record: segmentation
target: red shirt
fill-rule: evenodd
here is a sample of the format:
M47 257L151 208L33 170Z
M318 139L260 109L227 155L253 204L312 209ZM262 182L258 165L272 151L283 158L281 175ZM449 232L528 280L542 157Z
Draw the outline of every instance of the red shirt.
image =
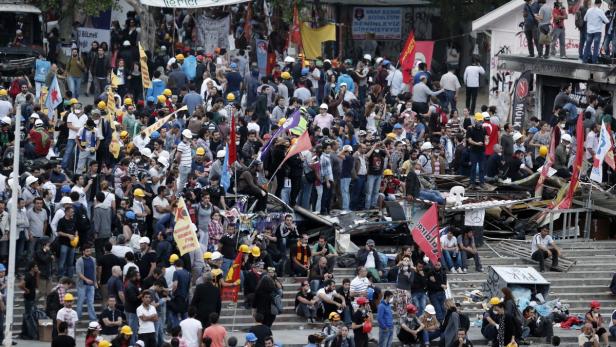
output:
M485 150L485 155L490 155L494 153L494 147L497 143L498 145L499 137L499 128L497 125L493 124L489 124L489 127L485 127L488 135L489 140Z
M33 129L28 133L34 147L34 152L38 155L43 156L47 156L51 143L51 138L46 132L42 131L37 131Z
M395 178L393 178L389 180L383 180L381 185L385 186L383 190L385 194L396 194L401 184L401 181Z
M564 20L566 19L558 19L555 17L562 16L566 16L566 10L563 8L554 8L552 12L553 24L554 28L564 28Z

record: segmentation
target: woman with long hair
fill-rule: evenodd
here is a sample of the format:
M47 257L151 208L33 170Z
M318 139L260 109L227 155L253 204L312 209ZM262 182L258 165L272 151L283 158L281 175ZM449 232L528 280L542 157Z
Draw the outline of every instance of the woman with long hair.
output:
M445 299L444 305L446 312L445 317L441 326L441 331L440 346L446 347L451 345L457 338L458 331L460 326L460 321L456 306L452 299Z
M517 306L515 299L512 292L510 288L505 287L500 290L503 294L503 303L505 310L505 314L512 317L515 324L514 330L514 334L517 341L520 341L521 337L522 329L524 323L524 319L520 311Z
M271 307L273 300L273 296L276 295L277 288L276 284L273 279L269 276L263 276L260 280L255 290L255 297L252 306L252 308L256 310L256 313L262 314L264 318L263 324L271 327L276 318L276 315L272 313Z

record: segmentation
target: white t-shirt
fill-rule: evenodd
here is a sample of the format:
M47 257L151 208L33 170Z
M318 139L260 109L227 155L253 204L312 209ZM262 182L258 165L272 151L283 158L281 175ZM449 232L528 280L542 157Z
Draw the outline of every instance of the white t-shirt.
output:
M531 245L531 254L538 250L538 245L542 245L542 246L546 247L550 246L553 242L552 236L548 235L544 238L541 235L541 233L537 233L533 238Z
M161 198L157 195L153 200L152 205L153 209L152 214L153 212L153 218L157 219L161 219L162 218L164 214L157 212L156 206L158 206L164 208L169 206L169 201L165 198Z
M58 311L56 318L58 321L62 321L67 323L68 327L67 334L75 339L75 326L78 319L77 313L75 310L64 307Z
M182 337L185 341L188 347L200 347L200 338L199 333L203 328L201 323L199 320L192 318L188 318L180 322L180 326L182 330Z
M71 122L73 126L78 128L79 129L80 129L85 126L85 124L88 118L83 111L79 117L73 113L72 112L68 115L67 120L67 124ZM75 131L69 128L68 140L69 139L76 139L77 135L78 135L78 131Z
M362 292L367 291L367 289L370 285L371 284L370 280L366 277L362 278L356 277L351 281L350 287L350 291L355 292Z
M138 334L152 333L156 332L155 323L152 321L146 321L142 320L141 316L149 316L157 314L156 308L152 304L147 308L141 305L137 308L136 313L139 319L139 327Z
M332 291L329 293L328 294L325 290L325 288L322 288L318 290L316 294L317 294L318 297L326 296L329 300L333 300L333 297L334 291Z
M332 114L327 113L325 114L319 114L314 117L314 123L321 129L327 128L331 128L334 118Z
M124 259L126 253L131 252L132 252L132 249L130 247L123 245L114 245L113 247L112 245L111 253L116 256L120 258Z
M4 117L11 113L13 111L13 107L12 105L9 101L5 100L0 100L0 117Z
M376 268L375 261L374 251L370 251L366 259L366 261L364 265L367 268Z
M79 198L78 202L82 204L87 210L88 206L88 202L87 204L86 194L83 188L84 187L74 186L72 187L71 192L76 192L79 194Z
M134 263L132 262L128 262L124 265L123 270L123 276L126 276L130 268L134 268L138 270L138 266ZM132 248L130 251L132 252Z
M454 237L451 238L451 240L446 236L448 235L444 235L440 237L441 246L444 248L452 248L457 246L457 239Z

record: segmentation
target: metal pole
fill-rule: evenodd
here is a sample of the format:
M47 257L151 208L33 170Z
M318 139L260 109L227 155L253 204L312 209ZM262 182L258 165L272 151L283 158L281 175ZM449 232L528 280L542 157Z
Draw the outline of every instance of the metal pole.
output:
M15 132L14 149L13 172L13 183L11 189L11 197L9 210L10 216L9 251L9 259L7 280L6 313L4 347L12 347L12 333L14 301L15 289L14 291L15 279L15 267L16 239L17 235L16 231L17 223L17 209L19 190L19 165L20 161L21 117L21 111L18 107L15 119Z

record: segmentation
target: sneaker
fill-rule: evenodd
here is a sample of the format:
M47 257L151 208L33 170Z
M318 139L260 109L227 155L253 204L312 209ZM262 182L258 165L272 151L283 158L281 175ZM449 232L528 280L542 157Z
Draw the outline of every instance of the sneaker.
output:
M461 274L465 272L461 269L463 268L459 268L458 267L457 272Z
M485 271L481 268L476 268L476 272L482 273Z
M453 266L450 270L450 272L455 274L456 273L458 272L456 270Z
M565 55L563 55L559 57L561 58L559 59L567 59L569 58Z
M463 273L467 273L467 269L465 268L463 269L462 270Z

